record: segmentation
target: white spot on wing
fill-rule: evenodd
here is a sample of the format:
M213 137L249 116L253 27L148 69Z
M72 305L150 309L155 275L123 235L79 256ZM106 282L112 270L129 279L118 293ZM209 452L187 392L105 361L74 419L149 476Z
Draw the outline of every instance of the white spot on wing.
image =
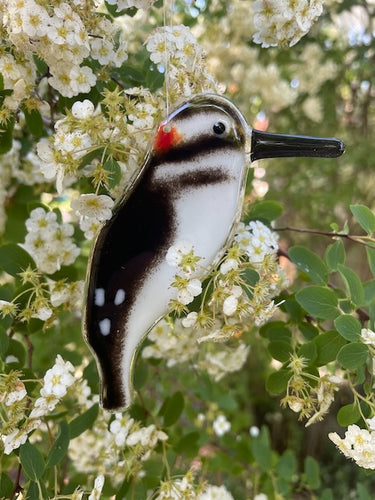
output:
M94 302L96 306L103 306L105 303L105 292L104 288L97 288L95 291L95 298Z
M125 298L125 290L122 289L118 289L115 296L114 303L116 306L120 305L124 302Z
M111 328L111 323L110 319L106 318L100 321L99 322L99 328L102 335L105 336L109 335Z

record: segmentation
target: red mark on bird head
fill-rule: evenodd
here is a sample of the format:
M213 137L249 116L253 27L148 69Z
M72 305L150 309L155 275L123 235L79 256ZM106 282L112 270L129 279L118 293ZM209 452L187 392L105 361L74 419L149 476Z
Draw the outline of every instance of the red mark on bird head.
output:
M174 146L180 143L182 139L182 136L178 129L172 125L168 124L162 124L158 128L154 141L154 148L156 152L165 152Z

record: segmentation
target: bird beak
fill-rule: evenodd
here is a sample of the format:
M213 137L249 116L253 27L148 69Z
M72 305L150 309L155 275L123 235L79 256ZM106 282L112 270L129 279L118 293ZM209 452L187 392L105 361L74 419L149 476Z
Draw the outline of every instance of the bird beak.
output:
M251 161L267 158L290 157L316 157L335 158L341 156L345 150L345 145L341 140L334 138L322 138L303 136L289 135L268 133L253 129L251 133Z

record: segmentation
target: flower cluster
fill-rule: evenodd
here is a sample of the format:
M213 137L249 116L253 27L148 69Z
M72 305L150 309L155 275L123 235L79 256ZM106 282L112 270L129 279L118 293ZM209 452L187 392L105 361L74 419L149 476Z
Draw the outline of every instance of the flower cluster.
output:
M65 362L60 355L57 355L54 366L46 372L43 381L43 386L40 392L40 396L31 407L29 415L25 418L25 413L27 410L27 394L23 382L19 380L17 372L10 372L5 379L0 382L4 391L1 402L6 405L7 422L1 430L1 439L3 443L5 454L9 454L26 442L29 434L40 426L42 417L53 411L57 404L66 394L69 387L73 385L76 379L73 375L74 369L70 362Z
M360 428L356 425L350 425L345 433L345 437L341 438L337 433L330 433L328 436L343 454L348 458L352 459L361 467L374 470L375 468L375 429L372 420L367 420L370 430Z
M159 359L166 359L167 365L170 368L176 364L186 362L194 358L198 352L199 348L196 335L192 328L184 328L179 320L174 323L167 322L164 318L153 327L147 338L151 343L142 349L142 357L146 359L150 358Z
M306 369L306 359L291 353L289 367L291 369L292 375L288 382L287 391L286 395L282 400L282 405L288 405L291 410L299 414L300 419L309 418L305 426L308 426L323 419L328 412L334 400L334 393L339 389L343 382L343 379L335 375L330 375L326 374L320 377L310 374Z
M120 12L126 9L134 7L138 9L147 9L151 7L155 1L156 0L108 0L108 4L117 6L116 7L116 12Z
M256 32L253 38L254 42L260 44L264 47L294 45L309 31L314 21L322 14L323 8L323 0L299 0L292 2L285 0L255 0L253 4L254 18L254 24Z
M223 414L220 414L215 420L213 423L213 429L216 435L220 437L227 433L231 429L231 425L230 423Z
M101 494L104 484L104 476L103 474L99 474L96 478L94 483L94 487L88 498L88 500L97 500L100 498Z
M37 151L41 161L39 169L47 181L55 181L58 193L81 177L90 178L96 192L103 186L115 197L121 194L126 184L141 167L145 153L144 146L149 141L155 119L160 116L160 109L163 105L160 97L138 87L125 91L117 89L110 91L105 89L101 103L102 109L96 109L90 100L77 101L73 104L71 113L55 123L53 135L38 142ZM98 213L82 214L86 218L81 221L82 228L90 239L95 231L95 220L98 218ZM110 208L108 200L102 205L104 198L96 198L100 208ZM90 160L86 161L87 153L91 154ZM105 156L101 149L105 143ZM99 218L103 220L103 213Z
M227 93L234 98L237 105L242 109L245 116L255 116L258 111L277 112L294 104L298 96L298 91L290 85L290 80L283 75L276 61L267 61L260 57L259 48L249 43L254 29L252 25L253 14L253 2L240 0L231 1L231 9L218 26L218 22L215 18L215 24L205 28L204 37L202 43L207 54L207 68L220 83L220 88L225 88ZM251 85L246 85L246 82L251 82Z
M176 25L174 26L166 26L156 29L154 33L149 36L146 43L146 47L150 55L151 61L156 64L161 72L165 72L168 91L172 96L188 98L194 93L208 91L215 91L215 84L212 78L206 69L204 62L204 52L189 28L183 25Z
M155 498L155 500L184 500L182 499L191 500L233 500L232 494L228 491L224 485L218 486L207 484L203 486L195 484L193 474L189 471L186 475L181 478L173 479L162 482L159 488L158 494Z
M60 355L57 355L54 366L46 372L43 381L43 386L40 392L40 397L36 400L34 405L30 414L30 418L39 418L54 410L59 401L67 394L67 390L75 383L74 368L72 364L68 361L64 361Z
M200 339L206 333L201 328L197 328L193 325L187 326L186 320L177 320L173 323L163 319L153 328L148 336L149 343L142 351L142 358L165 359L167 367L171 367L181 363L192 362L199 370L206 371L215 381L219 381L227 374L235 372L241 369L246 361L250 348L241 342L235 347L224 346L220 344L212 344L208 343L204 346L199 346ZM190 313L194 318L197 313Z
M191 303L202 291L202 285L199 279L195 277L197 273L201 274L200 267L197 263L202 259L194 254L193 243L186 241L181 241L170 247L167 252L166 257L166 261L170 266L178 268L178 271L175 276L175 282L171 285L177 288L177 297L175 303L185 306Z
M64 265L69 265L73 263L79 255L80 251L79 247L73 243L72 239L74 228L71 224L61 223L57 220L57 213L50 211L46 211L43 207L38 207L31 211L30 216L26 221L27 234L25 238L25 242L22 246L33 258L39 271L48 274L52 274L60 269Z
M8 53L1 57L0 66L5 69L6 87L15 90L11 96L10 108L15 109L23 99L29 95L35 83L36 68L32 58L34 54L46 62L49 68L48 83L66 97L70 97L89 92L96 82L97 78L91 68L83 63L88 56L104 65L120 66L127 58L126 43L116 26L105 17L97 15L95 9L85 7L87 2L70 4L66 2L54 2L46 7L32 0L25 0L21 2L10 0L2 20L15 55Z
M83 194L78 198L71 201L71 208L76 211L76 213L80 218L79 224L87 239L91 239L95 234L97 230L103 222L109 219L112 215L113 199L106 195L97 195L93 193L89 194Z
M77 470L88 473L98 470L111 471L111 478L115 484L123 479L125 462L128 476L139 474L142 469L142 465L150 456L152 452L159 443L167 440L168 436L154 425L143 426L125 413L116 413L113 420L108 412L101 411L92 429L86 431L79 436L71 440L69 446L69 455ZM87 399L87 406L94 404L92 400ZM82 454L83 446L87 452Z

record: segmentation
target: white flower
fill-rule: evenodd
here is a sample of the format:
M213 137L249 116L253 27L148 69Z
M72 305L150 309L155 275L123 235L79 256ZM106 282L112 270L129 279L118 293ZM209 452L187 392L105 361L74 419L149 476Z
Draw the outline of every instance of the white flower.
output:
M80 119L84 119L89 118L93 115L94 111L94 105L90 100L86 99L83 101L78 101L74 102L74 103L71 110L74 117Z
M46 373L44 377L44 385L41 390L41 394L44 398L49 395L53 395L59 398L63 397L67 392L67 388L71 386L75 382L75 378L72 374L74 371L74 367L69 361L65 362L59 354L56 358L55 365L50 369Z
M184 318L183 318L181 322L182 324L185 328L189 328L195 325L197 321L198 317L198 313L196 312L191 312Z
M202 291L202 285L199 279L194 278L188 281L185 287L178 290L177 295L177 299L181 304L186 305L192 302L196 296L200 295Z
M257 31L253 38L253 42L262 44L263 47L293 45L299 41L299 39L307 33L316 19L321 15L323 8L323 0L298 0L291 2L288 0L256 0L253 2L254 20L254 25Z
M36 400L33 408L29 416L32 419L38 418L45 415L54 410L56 406L59 401L59 398L52 394L49 394L45 397L40 397Z
M184 256L193 251L193 245L190 241L185 240L178 242L169 248L166 255L166 260L169 265L174 267L178 267L182 261Z
M7 394L5 398L5 405L8 406L12 405L13 403L21 401L27 394L24 384L20 381L19 380L14 390Z
M86 218L102 222L111 218L112 216L112 209L114 202L109 196L105 195L97 195L93 193L88 194L82 194L78 199L72 200L71 204L71 208L77 212L81 217L86 217Z
M7 435L0 435L3 442L4 448L4 452L7 456L14 450L19 448L23 444L26 442L28 435L26 431L22 429L16 429Z
M328 436L345 456L354 460L361 467L375 470L375 431L370 432L366 429L362 429L355 425L350 425L345 433L345 438L340 438L337 433L330 433Z
M25 238L25 243L21 245L34 259L38 269L44 273L51 274L59 270L62 265L68 265L72 264L80 253L80 248L73 243L71 239L74 229L71 224L58 223L56 214L52 212L46 212L43 208L39 207L30 213L30 218L26 220L26 225L28 232ZM41 311L37 313L42 319L48 316L49 312L44 305Z
M88 498L88 500L97 500L100 498L102 490L104 483L104 476L103 474L99 474L96 478L95 480L94 487L91 493Z
M80 221L80 227L84 234L87 239L90 240L96 235L101 225L101 224L97 219L93 218L91 218L83 217Z
M45 321L49 319L52 316L53 312L51 308L46 305L38 308L32 317L35 318Z
M107 39L103 38L94 38L91 43L91 50L90 54L92 58L97 60L102 65L106 65L110 63L113 59L115 55L113 44Z
M224 275L228 273L229 271L238 269L238 261L232 258L228 258L221 264L220 268L220 272Z
M20 10L20 14L22 23L22 28L25 33L31 38L36 37L45 36L49 22L49 17L47 11L42 7L35 3L34 1L28 0L27 4Z
M215 420L213 423L213 429L216 435L220 437L227 433L231 428L231 425L224 415L219 415Z
M199 361L198 366L200 369L204 369L216 381L221 380L226 374L238 371L242 368L248 356L250 348L243 343L240 343L237 348L233 349L226 347L216 351L207 353L203 359ZM220 337L215 339L215 336L220 336L220 329L217 334L215 331L209 338L203 340L217 341L221 341ZM223 340L227 340L225 337Z
M159 440L164 441L168 439L168 436L163 431L157 430L154 424L140 429L135 431L128 436L125 443L129 446L134 446L138 443L145 447L154 448Z
M224 485L220 486L208 485L203 492L198 495L197 499L200 500L234 500L232 494L226 489Z
M371 431L375 431L375 416L370 419L366 419L366 423Z
M258 427L256 426L251 426L249 430L250 436L253 437L258 437L260 433L260 431Z
M230 316L234 314L237 310L238 304L238 300L236 296L234 295L230 295L224 300L223 307L223 311L225 315Z
M361 338L363 343L375 346L375 331L374 333L371 329L363 328L361 331Z
M130 430L134 422L134 419L130 418L126 415L117 412L115 420L111 422L110 427L110 431L114 436L114 440L117 446L122 448L124 446Z

